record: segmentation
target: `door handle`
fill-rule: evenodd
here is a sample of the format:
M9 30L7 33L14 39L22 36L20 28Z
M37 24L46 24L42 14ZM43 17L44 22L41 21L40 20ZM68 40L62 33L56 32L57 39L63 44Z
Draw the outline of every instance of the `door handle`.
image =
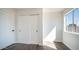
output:
M12 30L13 33L15 30Z
M38 32L38 30L35 31Z

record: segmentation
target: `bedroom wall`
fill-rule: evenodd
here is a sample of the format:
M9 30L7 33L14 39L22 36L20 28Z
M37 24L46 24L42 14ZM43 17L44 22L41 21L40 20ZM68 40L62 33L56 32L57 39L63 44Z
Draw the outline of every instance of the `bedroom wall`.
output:
M46 41L44 40L49 41L63 42L62 41L62 16L61 12L57 11L59 12L54 11L56 12L52 11L54 10L48 11L43 10L43 40ZM58 10L57 8L56 10Z
M0 11L0 49L1 49L14 43L15 41L15 32L12 32L13 29L15 29L15 13L13 9L8 9L4 8L6 9L1 8Z

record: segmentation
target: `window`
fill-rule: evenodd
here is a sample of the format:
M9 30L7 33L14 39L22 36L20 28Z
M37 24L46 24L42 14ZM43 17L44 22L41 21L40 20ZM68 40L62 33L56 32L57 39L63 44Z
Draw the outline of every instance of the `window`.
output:
M65 27L66 31L70 32L74 32L79 33L79 8L75 8L77 9L73 9L72 11L65 15Z

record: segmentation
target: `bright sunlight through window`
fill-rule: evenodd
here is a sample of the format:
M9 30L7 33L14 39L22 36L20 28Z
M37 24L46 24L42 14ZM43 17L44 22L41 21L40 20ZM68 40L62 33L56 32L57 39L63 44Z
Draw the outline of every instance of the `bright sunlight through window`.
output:
M75 32L73 33L79 33L79 8L75 8L77 9L74 9L70 12L68 13L64 16L65 18L64 22L65 20L65 30L68 32L73 32L71 33Z

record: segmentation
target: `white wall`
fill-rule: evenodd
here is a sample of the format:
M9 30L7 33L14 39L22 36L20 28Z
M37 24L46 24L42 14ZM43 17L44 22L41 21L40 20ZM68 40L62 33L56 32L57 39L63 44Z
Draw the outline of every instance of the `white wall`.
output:
M39 38L38 36L39 40L38 38L40 44L42 44L43 39L47 39L45 38L48 36L50 37L47 37L55 41L60 42L62 41L62 26L63 28L62 24L63 26L62 21L62 16L60 12L59 11L57 12L48 12L44 11L40 8L38 8L34 9L34 8L23 9L19 8L21 9L16 9L15 11L12 9L0 9L0 48L3 48L13 43L17 43L18 42L17 37L17 32L16 32L15 36L16 34L16 40L12 39L11 35L8 35L9 31L8 33L7 31L9 27L8 28L9 24L15 25L14 24L14 22L16 26L17 24L16 25L17 16L24 16L36 14L40 14L39 20L37 21L39 21L38 26L39 24L39 33L38 31L39 35L38 34ZM47 34L51 33L51 35L49 35ZM9 36L10 39L8 39ZM15 14L16 11L16 16ZM57 37L52 37L55 36ZM43 15L43 19L42 17ZM17 30L17 26L16 29ZM56 33L55 31L56 29ZM5 30L5 34L4 32Z
M15 23L15 14L13 9L0 9L0 49L4 48L5 47L14 43L15 42L15 38L14 34L16 33L12 32L12 29L14 29Z
M46 12L47 11L43 11L43 39L45 40L49 40L59 42L63 41L62 40L62 14L59 12L55 12L57 11L53 12L48 11ZM54 9L50 10L52 11Z
M16 9L16 21L18 16L29 16L29 15L34 15L34 14L37 14L37 15L40 14L38 21L39 23L38 23L38 40L39 40L39 44L41 45L42 44L42 41L43 39L42 39L42 9L41 8L27 8L27 9ZM16 39L17 39L18 32L16 33ZM19 43L19 41L18 40L16 40L16 43ZM16 24L17 25L17 23ZM16 28L17 29L17 27ZM17 21L16 22L17 22Z
M79 49L79 34L69 33L68 32L64 32L64 28L63 28L63 43L68 46L70 49ZM64 17L64 14L71 10L71 9L67 9L63 12L63 17ZM63 25L64 25L64 18L63 18ZM64 26L63 26L64 27Z

